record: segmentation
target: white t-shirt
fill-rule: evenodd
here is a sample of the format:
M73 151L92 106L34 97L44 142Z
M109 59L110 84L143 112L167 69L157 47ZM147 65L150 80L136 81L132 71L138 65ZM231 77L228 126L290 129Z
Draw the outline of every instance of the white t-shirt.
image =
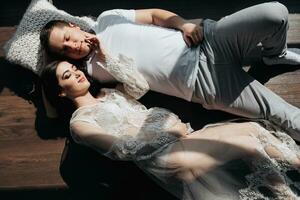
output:
M139 24L135 23L135 10L128 10L116 9L103 12L98 18L96 24L93 28L102 46L110 56L117 57L120 53L134 60L138 70L145 78L149 85L151 90L185 99L190 102L192 95L196 78L196 70L198 66L199 48L189 48L185 43L181 32L176 30L152 25ZM87 63L88 73L101 82L113 81L114 79L110 74L103 69L97 60L97 56L92 56Z

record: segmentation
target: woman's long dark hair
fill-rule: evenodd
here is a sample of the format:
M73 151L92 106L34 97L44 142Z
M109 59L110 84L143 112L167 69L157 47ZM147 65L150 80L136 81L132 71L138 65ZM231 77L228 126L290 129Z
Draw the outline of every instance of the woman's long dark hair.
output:
M56 76L56 70L59 63L63 61L57 60L52 62L43 68L41 74L41 79L42 85L46 99L50 102L48 103L55 108L59 118L63 120L68 120L70 119L72 114L75 110L76 108L73 102L69 99L65 97L60 97L59 94L61 93L62 89L59 85L58 80ZM89 90L93 96L97 95L100 89L100 84L96 82L83 70L84 73L91 85L89 89ZM77 66L76 63L71 63L76 66Z

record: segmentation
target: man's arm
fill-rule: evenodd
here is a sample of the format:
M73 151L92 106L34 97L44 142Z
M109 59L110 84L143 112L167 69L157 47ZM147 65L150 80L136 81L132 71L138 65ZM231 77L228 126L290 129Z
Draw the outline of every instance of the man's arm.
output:
M143 9L139 10L136 10L136 17L135 19L137 23L150 24L152 24L168 28L173 28L182 31L184 40L189 47L199 44L202 41L203 37L203 31L202 27L198 24L191 23L174 13L166 10L158 9Z

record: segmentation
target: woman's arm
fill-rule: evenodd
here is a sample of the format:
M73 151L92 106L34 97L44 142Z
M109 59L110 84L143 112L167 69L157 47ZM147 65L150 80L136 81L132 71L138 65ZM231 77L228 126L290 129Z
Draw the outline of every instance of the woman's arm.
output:
M109 134L105 133L105 131L99 127L94 126L89 124L85 122L81 122L77 121L77 122L72 123L70 127L72 134L73 139L74 138L75 142L85 145L94 149L102 154L107 153L111 148L115 142L116 142L117 138Z
M127 142L133 141L134 143L135 139L133 138L128 138L125 134L125 138L115 136L111 134L107 133L102 129L96 125L90 124L87 122L78 121L71 124L72 138L73 136L74 141L80 144L87 146L108 157L113 160L132 160L132 157L134 157L135 152L129 152L127 146Z
M119 54L118 58L113 58L109 56L106 56L106 61L104 67L116 80L122 83L123 83L124 89L125 92L136 99L138 99L142 97L150 88L148 83L144 76L140 73L137 69L136 63L132 59L125 56L126 55Z

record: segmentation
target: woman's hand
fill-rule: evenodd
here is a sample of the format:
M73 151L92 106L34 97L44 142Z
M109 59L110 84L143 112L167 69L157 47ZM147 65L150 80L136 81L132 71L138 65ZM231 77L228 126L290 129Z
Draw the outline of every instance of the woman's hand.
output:
M86 36L85 41L86 42L89 44L91 49L96 51L96 53L100 61L104 63L106 62L106 59L107 55L98 38L94 35L88 35L90 36Z
M191 23L184 23L180 28L181 32L182 30L184 40L188 46L189 47L195 46L199 44L203 39L203 27L197 24Z

